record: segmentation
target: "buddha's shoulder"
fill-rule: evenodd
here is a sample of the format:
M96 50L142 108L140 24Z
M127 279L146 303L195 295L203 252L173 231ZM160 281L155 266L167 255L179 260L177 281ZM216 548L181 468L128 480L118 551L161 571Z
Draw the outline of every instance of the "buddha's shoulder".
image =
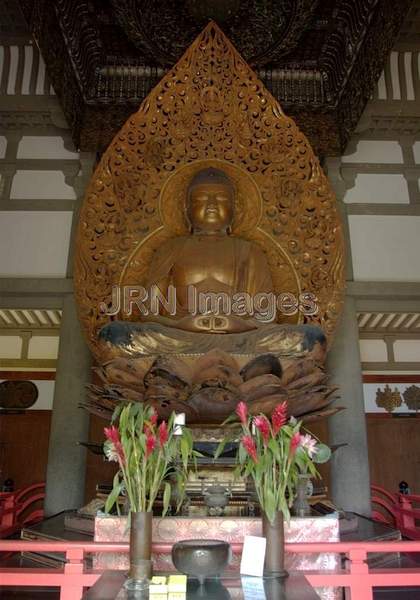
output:
M169 248L173 249L182 247L186 244L189 238L188 236L176 236L178 237L173 237L169 238L161 244L160 243L159 250L161 251L164 249L169 249Z
M249 253L258 255L264 253L262 249L259 244L251 240L249 240L242 238L236 237L232 237L232 239L236 245L237 245L241 248L246 249Z

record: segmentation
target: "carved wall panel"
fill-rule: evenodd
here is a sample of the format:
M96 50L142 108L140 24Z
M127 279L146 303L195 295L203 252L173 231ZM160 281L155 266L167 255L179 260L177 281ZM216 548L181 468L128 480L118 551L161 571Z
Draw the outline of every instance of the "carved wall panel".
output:
M152 252L168 237L182 234L186 225L182 220L183 211L180 205L188 179L199 166L223 162L223 166L237 187L236 214L233 235L257 241L265 250L273 272L276 290L289 292L312 291L317 295L320 310L313 320L322 325L328 337L332 336L342 306L344 282L343 243L341 227L332 190L307 140L292 119L285 116L279 104L265 88L219 28L211 22L175 66L167 74L124 125L103 156L88 188L80 216L75 271L75 285L81 320L95 352L97 330L110 319L99 312L100 302L110 302L112 284L140 283ZM294 317L295 323L304 317L299 313Z

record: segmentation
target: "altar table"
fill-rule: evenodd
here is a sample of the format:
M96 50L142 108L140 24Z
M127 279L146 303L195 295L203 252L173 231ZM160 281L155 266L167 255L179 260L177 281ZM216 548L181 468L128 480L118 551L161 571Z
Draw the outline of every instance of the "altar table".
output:
M205 585L202 589L194 579L188 579L186 600L207 599L230 600L244 600L248 598L254 600L318 600L319 596L306 580L303 574L294 571L284 581L276 578L246 578L254 580L252 583L254 588L261 584L261 591L249 595L244 593L245 582L236 576L224 577L220 580L213 578L207 580ZM98 581L83 596L82 600L148 600L148 593L129 593L122 589L126 574L120 570L105 571Z
M178 541L188 539L221 539L231 544L233 551L233 558L227 571L238 573L244 537L247 535L262 536L262 519L258 517L153 517L152 542L156 549L153 554L154 569L162 571L175 571L171 557L171 546ZM308 517L302 518L292 517L289 524L285 523L285 538L288 543L311 542L332 542L339 541L339 521L335 516L326 517ZM95 521L94 542L129 542L129 533L126 517L104 516L96 516ZM334 570L339 564L338 555L329 553L315 554L286 554L286 570ZM109 569L128 569L128 556L108 553L98 555L94 561L94 568L102 570Z
M153 554L154 570L169 572L175 570L171 557L171 548L176 541L187 539L221 539L231 544L234 557L224 573L228 576L238 576L244 537L247 535L262 536L262 521L260 517L207 517L154 517L152 531ZM331 515L322 517L292 517L289 524L285 523L285 534L286 542L294 543L305 542L339 542L339 522L337 517ZM286 553L285 567L288 571L321 570L333 571L341 567L340 555L332 553L306 554L296 554ZM95 521L95 529L94 542L129 542L129 533L126 517L104 516L96 516ZM128 555L104 553L94 557L93 565L95 569L103 570L128 569ZM340 596L340 591L335 588L318 588L318 592L322 600L337 600Z

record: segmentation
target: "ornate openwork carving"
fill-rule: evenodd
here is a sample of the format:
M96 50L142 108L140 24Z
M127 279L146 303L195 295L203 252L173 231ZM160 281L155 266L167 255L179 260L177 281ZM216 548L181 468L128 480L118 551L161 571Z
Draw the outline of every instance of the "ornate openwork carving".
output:
M341 154L362 113L396 38L398 31L412 1L344 0L281 0L241 0L239 12L235 13L236 0L227 0L222 7L225 14L233 5L233 14L240 15L240 22L236 24L231 19L223 20L223 28L246 58L259 67L258 75L267 88L297 122L320 156ZM52 3L41 0L18 0L46 63L49 77L71 128L75 146L84 151L103 151L129 116L159 81L163 63L170 66L195 36L199 22L193 16L188 25L178 12L174 18L169 12L173 9L180 10L185 5L220 6L223 1L184 0L177 2L161 2L157 0L120 0L113 5L109 0L58 0ZM138 35L137 47L128 39L130 26ZM123 28L117 26L116 10L123 15ZM138 24L136 18L142 21L143 39Z
M272 0L240 2L225 1L224 3L208 2L208 11L204 2L198 7L198 2L187 1L169 2L162 0L111 0L118 20L128 37L146 56L165 65L171 65L178 59L200 31L200 29L209 17L223 23L226 33L247 61L254 65L275 61L294 48L317 7L318 0ZM175 22L178 34L173 36Z
M81 320L95 352L97 330L109 320L99 312L100 302L110 302L112 284L140 282L152 252L168 237L182 234L184 225L179 217L179 202L187 181L197 167L221 162L238 187L234 234L258 242L266 252L278 291L314 291L318 298L320 313L311 320L317 321L331 338L341 309L344 283L343 266L343 239L333 193L306 138L265 88L218 27L210 23L176 65L161 81L122 128L102 158L87 191L80 219L75 274L75 285Z

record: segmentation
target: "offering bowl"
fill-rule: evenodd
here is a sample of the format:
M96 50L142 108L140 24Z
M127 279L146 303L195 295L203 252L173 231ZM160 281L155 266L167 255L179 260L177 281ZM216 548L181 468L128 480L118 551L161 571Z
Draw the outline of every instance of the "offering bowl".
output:
M230 545L226 541L206 539L193 539L180 541L175 543L172 549L172 557L173 563L177 570L190 576L196 577L202 586L207 577L213 577L220 576L230 561L231 555Z

